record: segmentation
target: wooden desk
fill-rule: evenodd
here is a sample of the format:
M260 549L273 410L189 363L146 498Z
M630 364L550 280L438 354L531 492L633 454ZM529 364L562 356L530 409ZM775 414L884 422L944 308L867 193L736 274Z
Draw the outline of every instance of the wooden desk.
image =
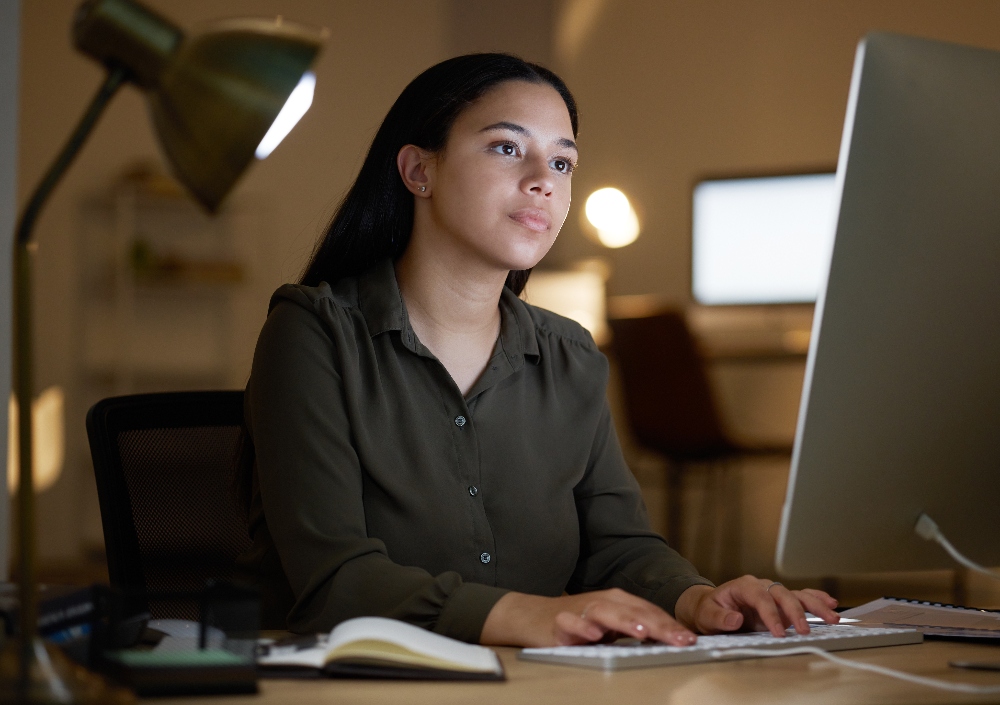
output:
M558 704L577 705L605 704L618 705L756 705L790 703L810 705L885 703L911 704L1000 702L1000 696L971 696L927 688L878 675L840 668L817 657L805 656L747 660L733 662L640 669L613 673L519 661L516 649L499 649L509 680L503 683L365 681L357 680L261 680L261 695L155 700L156 705L317 705L321 704L428 705ZM920 675L978 684L1000 686L1000 672L981 672L950 668L948 660L1000 660L1000 648L951 642L927 642L917 645L839 652L846 658L874 663Z

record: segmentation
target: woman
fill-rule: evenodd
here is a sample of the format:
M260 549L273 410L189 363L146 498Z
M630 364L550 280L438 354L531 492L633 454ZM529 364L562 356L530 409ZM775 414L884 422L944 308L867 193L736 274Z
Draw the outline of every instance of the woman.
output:
M751 628L808 630L804 608L835 623L834 600L821 591L788 591L779 584L747 576L715 588L650 529L636 482L624 463L605 398L608 364L584 328L517 299L530 271L551 246L569 210L572 174L578 160L576 104L563 82L548 70L508 55L486 54L452 58L424 72L407 87L388 113L353 184L299 284L278 289L258 343L247 393L247 420L256 452L251 520L254 547L247 559L263 580L266 615L296 631L322 631L354 615L373 614L399 618L466 641L527 646L592 642L617 633L682 645L705 633Z

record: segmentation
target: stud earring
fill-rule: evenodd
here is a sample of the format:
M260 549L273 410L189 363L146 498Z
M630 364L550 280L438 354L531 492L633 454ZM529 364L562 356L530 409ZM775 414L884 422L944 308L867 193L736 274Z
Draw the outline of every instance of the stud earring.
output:
M425 192L426 190L426 186L420 186L419 189L420 192Z

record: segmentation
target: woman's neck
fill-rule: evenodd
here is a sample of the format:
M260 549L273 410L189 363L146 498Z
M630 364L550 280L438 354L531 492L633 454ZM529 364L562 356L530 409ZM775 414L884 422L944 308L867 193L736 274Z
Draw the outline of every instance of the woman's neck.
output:
M499 301L506 276L505 272L470 263L457 254L440 251L428 252L421 238L414 238L395 266L396 276L412 327L420 341L441 361L465 395L481 374L491 356L500 327Z

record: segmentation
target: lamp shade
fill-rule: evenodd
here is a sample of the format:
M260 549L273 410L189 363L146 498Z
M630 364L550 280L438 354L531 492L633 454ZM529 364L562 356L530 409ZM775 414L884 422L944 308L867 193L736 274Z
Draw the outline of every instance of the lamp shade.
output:
M320 47L320 36L300 28L261 20L231 20L217 25L211 30L184 42L162 74L158 88L148 91L151 115L163 149L177 176L209 211L214 211L253 158L259 144L308 70Z
M74 38L77 48L111 67L124 67L130 80L145 91L160 144L177 177L206 209L214 212L253 158L279 113L293 124L311 102L312 77L296 92L320 48L325 34L278 20L237 19L218 22L189 37L172 23L133 0L89 0L81 6L74 24ZM263 157L275 144L274 134L268 135L269 148L259 152ZM282 111L291 95L296 105Z

